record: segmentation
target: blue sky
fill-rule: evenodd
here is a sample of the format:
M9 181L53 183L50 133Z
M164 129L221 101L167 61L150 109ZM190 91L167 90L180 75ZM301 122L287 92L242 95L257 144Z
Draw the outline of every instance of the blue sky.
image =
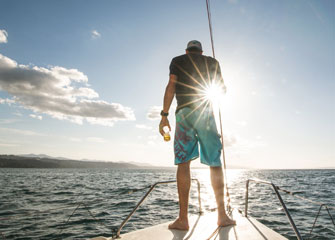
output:
M158 133L157 109L161 108L165 86L168 80L168 68L172 58L183 53L188 41L195 39L202 41L205 55L211 55L205 1L1 1L0 16L0 154L11 154L40 153L77 159L94 159L114 161L131 161L161 166L173 166L173 142L165 143ZM256 168L301 168L334 167L335 121L334 103L335 57L335 2L331 0L281 1L245 1L239 0L221 1L211 0L215 48L227 87L227 92L222 105L227 164ZM171 110L170 122L174 125L174 114Z

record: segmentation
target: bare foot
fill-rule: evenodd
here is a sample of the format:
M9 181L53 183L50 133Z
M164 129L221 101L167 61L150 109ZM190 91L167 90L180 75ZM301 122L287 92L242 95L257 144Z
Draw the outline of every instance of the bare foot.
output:
M170 229L185 230L189 230L189 227L188 220L180 220L178 217L174 222L168 225L169 230Z
M218 219L218 223L217 221L218 226L220 226L224 227L232 225L236 225L236 221L230 218L226 215L222 216L221 215Z

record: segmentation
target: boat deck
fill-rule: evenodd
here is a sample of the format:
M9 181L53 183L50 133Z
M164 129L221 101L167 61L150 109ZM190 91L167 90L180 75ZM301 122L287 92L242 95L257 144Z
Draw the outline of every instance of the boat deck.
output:
M211 212L200 215L191 215L189 220L190 222L190 227L189 231L169 230L168 227L169 222L157 225L125 234L121 234L120 240L181 240L185 239L194 240L260 240L268 239L275 240L281 240L288 239L281 235L257 221L257 220L251 217L245 217L237 211L233 211L233 218L238 223L234 226L220 227L218 228L216 223L217 219L217 212ZM94 240L112 240L112 238L98 237L91 239Z

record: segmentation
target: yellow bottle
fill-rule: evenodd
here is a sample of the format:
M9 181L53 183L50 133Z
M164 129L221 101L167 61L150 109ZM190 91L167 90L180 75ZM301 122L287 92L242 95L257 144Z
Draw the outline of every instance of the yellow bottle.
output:
M164 130L164 134L163 138L164 136L164 141L168 142L169 140L170 142L171 137L170 136L169 129L166 125L163 129Z
M171 138L169 132L165 132L164 135L164 141L170 141Z

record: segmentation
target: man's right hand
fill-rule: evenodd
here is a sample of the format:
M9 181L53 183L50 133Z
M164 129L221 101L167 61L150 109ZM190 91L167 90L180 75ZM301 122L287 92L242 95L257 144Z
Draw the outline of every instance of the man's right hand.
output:
M166 125L169 129L170 132L171 130L171 129L168 118L163 116L162 117L162 118L159 125L159 131L162 136L164 136L164 132L165 133L163 129Z

